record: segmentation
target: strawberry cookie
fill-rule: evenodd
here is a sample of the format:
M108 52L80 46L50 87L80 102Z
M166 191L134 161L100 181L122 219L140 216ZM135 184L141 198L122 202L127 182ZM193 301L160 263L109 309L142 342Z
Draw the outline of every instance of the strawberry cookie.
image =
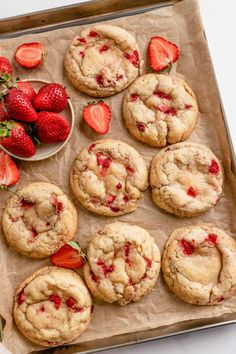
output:
M78 90L91 96L100 97L104 97L113 95L123 90L132 83L139 73L140 61L139 56L139 50L136 42L133 36L125 30L119 27L105 24L101 24L83 30L80 35L75 38L70 45L66 54L65 61L65 69L67 76L70 81Z
M72 189L76 197L85 208L97 214L109 216L115 216L128 213L136 209L138 200L142 198L142 191L146 189L148 185L148 173L143 159L137 151L126 143L116 140L107 139L96 141L80 152L76 158L72 167L70 177Z
M11 246L21 253L30 257L37 258L41 258L49 256L54 253L65 243L73 239L77 228L77 213L76 208L60 188L53 184L42 182L36 182L28 185L17 191L8 201L5 208L2 219L2 226L7 240Z
M206 305L218 305L233 295L236 289L236 242L222 230L210 224L203 224L198 226L192 226L176 229L171 235L165 246L165 249L162 258L162 268L165 280L172 291L181 299L191 304Z
M84 273L86 282L92 294L97 298L110 303L117 302L121 305L125 305L133 301L139 300L152 290L157 280L160 268L160 254L159 249L154 240L145 229L134 225L130 225L125 223L118 222L106 225L104 229L97 231L93 236L88 245L87 254L88 262L84 267Z
M74 340L84 332L88 326L90 321L92 309L92 301L88 290L81 277L74 271L52 267L44 267L35 272L23 281L23 282L16 291L14 309L14 318L17 326L23 335L33 342L44 347L57 346Z
M180 217L193 217L207 211L215 205L219 199L222 193L223 177L223 173L221 165L217 157L206 146L194 143L179 143L163 149L155 155L151 164L150 178L150 182L152 189L152 197L154 202L161 208Z
M197 101L194 94L186 82L182 79L163 74L158 74L150 73L137 78L126 92L123 102L123 114L127 127L132 135L138 140L156 147L162 147L185 140L191 133L196 125L198 113Z

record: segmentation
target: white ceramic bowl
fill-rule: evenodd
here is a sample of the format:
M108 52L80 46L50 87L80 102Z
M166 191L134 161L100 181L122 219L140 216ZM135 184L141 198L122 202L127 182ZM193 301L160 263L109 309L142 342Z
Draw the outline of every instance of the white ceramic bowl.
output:
M38 161L46 159L54 155L62 149L68 142L71 136L74 126L74 121L75 119L74 114L74 110L71 102L68 98L68 102L67 106L64 111L59 114L62 114L70 125L70 132L66 140L62 142L55 143L49 144L43 144L36 148L36 154L29 158L25 157L18 156L10 152L6 149L4 147L0 146L0 148L13 157L20 160L29 161ZM20 80L30 82L33 88L38 92L39 89L44 85L51 82L32 79L27 79L29 80Z

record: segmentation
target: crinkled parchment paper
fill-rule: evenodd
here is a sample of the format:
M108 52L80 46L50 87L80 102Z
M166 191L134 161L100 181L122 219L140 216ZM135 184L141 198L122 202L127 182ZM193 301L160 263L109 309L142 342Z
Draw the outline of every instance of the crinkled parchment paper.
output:
M165 213L157 208L152 202L150 190L144 192L144 197L136 211L128 215L112 218L93 215L78 205L79 221L77 239L84 248L92 232L108 223L118 220L136 224L147 229L155 239L161 251L169 235L175 228L203 222L212 222L233 236L236 230L235 208L234 201L236 197L236 180L231 171L230 153L210 58L200 18L198 6L196 0L185 0L177 5L138 15L115 19L107 22L125 28L134 35L140 47L142 56L144 60L143 73L152 71L146 62L147 54L147 45L150 37L155 35L162 36L178 44L181 54L175 69L178 75L184 76L197 96L199 107L199 120L196 128L188 140L207 145L222 160L225 172L224 195L213 209L199 217L181 219ZM40 34L27 35L19 38L3 40L0 43L0 53L11 59L17 46L24 42L40 41L44 44L48 52L45 63L41 68L35 71L25 70L13 63L14 69L22 79L33 78L58 82L66 85L76 113L76 125L70 142L62 151L52 158L41 162L29 163L20 163L22 176L18 187L34 181L47 181L59 185L67 194L71 195L69 184L69 173L73 160L78 152L98 137L87 128L82 121L81 112L90 98L76 91L66 80L63 70L63 59L67 48L72 38L80 33L82 27L73 27ZM90 327L76 342L84 342L124 333L136 332L193 319L209 318L236 311L236 296L219 306L203 307L190 305L178 299L167 289L161 274L154 290L141 301L124 307L103 303L95 300L95 309ZM16 329L12 316L13 295L16 288L23 279L37 269L49 263L48 259L41 261L24 257L10 249L1 234L0 243L0 313L6 321L3 337L3 343L12 353L24 354L41 348L27 341ZM124 92L104 100L111 106L113 114L110 130L106 137L119 139L131 145L141 153L148 167L153 156L158 150L131 138L123 122L121 109ZM1 212L6 201L10 196L10 192L0 192Z

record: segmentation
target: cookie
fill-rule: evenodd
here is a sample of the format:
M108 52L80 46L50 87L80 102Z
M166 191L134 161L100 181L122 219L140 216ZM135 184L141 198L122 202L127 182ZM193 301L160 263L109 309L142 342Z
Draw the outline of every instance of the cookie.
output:
M133 82L139 73L140 62L139 58L140 56L138 47L134 37L128 32L120 27L104 24L100 24L85 29L75 38L74 38L67 51L64 63L65 67L65 71L68 78L72 85L80 91L94 97L104 97L113 95L123 90Z
M156 147L163 147L169 144L177 143L186 139L192 132L197 122L198 112L198 108L196 98L194 94L186 82L182 79L163 74L157 74L151 73L142 76L136 79L126 92L123 102L123 114L127 127L132 135L138 140Z
M17 326L23 335L36 344L47 347L60 345L72 341L81 335L85 331L89 324L92 310L92 302L90 294L85 284L82 279L76 272L62 268L52 267L44 267L35 272L23 281L23 282L16 291L14 305L14 318Z
M157 280L160 268L160 256L159 249L154 240L145 229L134 225L130 225L125 223L118 222L106 225L102 230L96 232L90 240L87 250L88 263L84 267L84 273L86 282L91 292L96 298L111 303L116 302L121 305L125 305L133 301L137 301L151 291Z
M30 184L15 192L8 201L4 210L2 220L2 226L8 243L19 252L30 257L37 258L47 257L54 253L65 243L73 239L77 228L77 213L76 208L60 188L53 184L42 182L36 182Z
M218 305L233 295L236 289L236 242L222 230L213 225L207 224L185 227L177 229L171 234L166 244L162 258L162 268L165 280L170 289L181 299L191 304L206 305Z
M196 216L210 209L216 204L222 193L223 177L223 173L221 165L217 157L206 146L194 143L183 142L185 143L179 143L163 149L155 155L151 164L150 178L150 182L152 189L152 197L154 202L161 208L180 217L191 217Z
M126 143L116 140L107 139L97 141L91 144L79 153L75 160L71 170L70 178L72 189L76 197L85 208L97 214L109 216L115 216L128 213L136 209L138 202L142 197L142 191L146 189L148 185L148 173L144 161L137 151Z

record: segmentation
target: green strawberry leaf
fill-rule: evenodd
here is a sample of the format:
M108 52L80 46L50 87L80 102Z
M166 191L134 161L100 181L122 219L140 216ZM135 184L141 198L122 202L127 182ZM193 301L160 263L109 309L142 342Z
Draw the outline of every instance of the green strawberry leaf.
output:
M75 241L70 241L66 243L72 247L72 248L76 249L83 258L86 262L87 261L87 257L86 255L81 248L79 244Z
M39 139L37 138L35 130L35 125L28 123L24 123L25 128L27 133L31 138L37 147L40 147L41 143Z
M169 65L168 67L158 72L161 73L170 73L171 69L172 69L172 65Z
M13 129L15 122L13 121L4 121L0 122L0 138L6 137L10 137L11 133L12 128Z
M6 129L2 128L4 129L0 129L0 138L10 137L8 136L10 136L10 132Z

